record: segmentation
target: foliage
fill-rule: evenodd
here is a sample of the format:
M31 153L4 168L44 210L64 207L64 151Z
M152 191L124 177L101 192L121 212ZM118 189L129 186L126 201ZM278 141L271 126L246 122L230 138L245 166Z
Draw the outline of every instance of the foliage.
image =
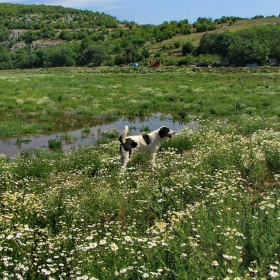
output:
M250 28L250 24L245 30L238 32L207 32L225 27L243 19L236 17L223 17L213 21L213 18L200 17L192 25L186 20L165 22L156 26L149 24L139 25L134 22L120 22L115 18L103 13L79 10L57 6L33 5L24 5L0 3L0 40L3 44L4 53L0 58L0 69L49 67L81 65L88 65L99 66L101 60L103 65L117 65L137 62L141 65L147 65L153 57L160 57L164 65L185 65L183 56L189 54L195 57L192 61L199 61L199 55L218 55L218 61L224 61L241 66L249 62L257 62L261 65L266 65L268 56L280 59L279 50L280 25L267 25ZM193 33L202 33L196 37L201 39L198 46ZM260 15L254 18L263 19ZM182 45L181 52L178 50Z
M278 256L280 236L279 225L279 169L270 167L279 166L279 158L272 156L279 152L279 132L267 129L258 130L248 136L237 133L240 125L215 121L210 124L201 119L199 129L184 128L171 139L166 141L158 154L156 171L152 171L145 158L134 156L125 173L119 169L118 141L109 141L98 146L82 147L68 153L48 151L38 149L23 153L11 160L5 156L0 156L0 194L2 206L0 210L0 241L1 259L0 274L2 278L45 279L51 277L55 279L112 279L116 278L131 279L153 278L160 279L206 279L211 278L236 279L275 278L279 273L279 260ZM250 120L259 123L259 118Z
M57 139L52 139L48 140L48 142L49 148L54 150L61 149L62 147L62 141Z
M243 66L249 63L257 62L260 65L266 65L269 56L279 57L280 26L270 26L265 26L249 28L232 33L228 32L220 33L206 33L202 36L197 52L199 54L204 54L208 53L217 54L223 58L239 66Z
M182 46L182 55L190 54L194 54L196 49L194 45L190 42L188 42Z
M213 30L217 29L216 28L216 24L211 18L199 17L195 23L193 25L194 28L196 28L196 31L199 32L203 32Z
M79 63L81 65L87 65L91 63L92 63L97 66L101 66L103 60L108 59L109 57L109 56L105 50L101 46L92 44L90 45L88 45L82 54Z
M247 63L252 63L256 62L261 65L263 65L267 62L269 52L267 48L263 45L261 45L256 42L246 41L245 42L240 38L237 39L239 40L235 40L233 44L230 46L229 51L229 55L228 57L231 62L237 64L235 65L241 66ZM245 44L245 48L242 47L242 44Z

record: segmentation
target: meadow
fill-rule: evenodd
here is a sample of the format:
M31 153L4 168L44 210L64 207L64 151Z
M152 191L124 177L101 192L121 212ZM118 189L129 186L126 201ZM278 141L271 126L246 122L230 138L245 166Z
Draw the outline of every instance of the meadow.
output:
M131 118L156 112L170 112L174 119L181 119L186 122L195 120L199 125L193 129L186 127L165 142L158 153L156 170L152 172L146 155L134 155L126 171L121 172L119 166L118 131L112 130L104 133L96 145L82 147L67 153L37 149L33 149L20 154L13 159L0 154L0 274L2 279L207 279L270 279L279 277L280 242L280 141L279 111L280 107L280 73L269 69L241 69L231 72L208 69L146 69L118 68L113 70L99 69L62 69L0 73L1 135L23 135L35 133L58 126L85 125L93 121L113 119L120 116Z

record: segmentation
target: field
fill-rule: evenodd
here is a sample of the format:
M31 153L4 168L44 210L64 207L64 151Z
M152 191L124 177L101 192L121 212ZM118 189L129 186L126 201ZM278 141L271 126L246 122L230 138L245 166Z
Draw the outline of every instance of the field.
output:
M140 68L60 69L1 72L0 83L1 137L19 136L67 127L85 127L98 121L109 121L125 116L129 118L145 116L155 112L170 113L174 119L186 122L196 121L199 125L196 129L185 128L164 143L157 157L157 168L152 172L146 155L134 155L126 171L121 172L119 166L117 131L107 131L95 146L82 147L67 153L36 149L25 152L12 159L4 155L0 155L0 274L2 279L207 279L269 279L279 277L280 243L280 141L280 72L277 68L239 69L229 69L165 68L156 69Z

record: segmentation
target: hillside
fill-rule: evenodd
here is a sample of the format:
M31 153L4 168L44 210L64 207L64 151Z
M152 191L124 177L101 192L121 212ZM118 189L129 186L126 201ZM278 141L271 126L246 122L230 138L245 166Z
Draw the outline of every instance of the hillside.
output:
M279 26L280 18L276 17L265 18L257 15L254 19L244 19L236 17L222 17L221 19L199 18L196 23L190 24L188 20L165 22L157 26L147 24L142 26L134 22L122 22L111 16L97 12L85 11L59 6L31 5L7 4L0 4L0 42L1 46L0 69L63 66L82 65L105 65L112 65L127 64L137 61L146 66L150 60L162 60L166 65L185 64L182 55L182 46L188 42L196 48L199 46L201 38L207 33L221 34L226 31L235 32L256 26L265 26L272 25ZM218 59L219 55L202 57L209 61ZM198 58L192 57L187 60L200 60L199 55ZM55 53L57 48L61 48L60 53Z

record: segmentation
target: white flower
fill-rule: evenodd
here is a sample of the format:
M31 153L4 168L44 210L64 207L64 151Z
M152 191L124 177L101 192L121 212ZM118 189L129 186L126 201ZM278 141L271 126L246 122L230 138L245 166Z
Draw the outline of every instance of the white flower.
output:
M105 245L107 243L106 239L101 239L103 240L100 240L99 244L101 245Z
M275 278L278 277L278 273L274 271L271 271L269 274L271 278Z
M93 243L89 243L89 247L92 249L96 248L97 247L97 243L95 242Z
M117 251L118 250L118 246L114 243L112 243L111 242L110 247L113 251Z
M215 259L211 264L211 265L216 267L220 265L219 264Z
M129 236L125 236L124 238L126 242L132 242L132 238Z
M128 269L124 268L120 270L121 275L122 274L126 272L127 270Z

